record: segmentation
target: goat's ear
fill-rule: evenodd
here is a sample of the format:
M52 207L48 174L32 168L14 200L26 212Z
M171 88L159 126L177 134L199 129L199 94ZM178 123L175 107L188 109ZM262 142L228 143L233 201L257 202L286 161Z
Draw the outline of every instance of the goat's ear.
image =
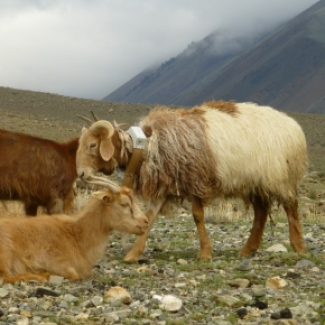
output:
M100 149L99 149L101 157L104 161L106 161L110 160L113 155L114 151L114 147L112 142L111 139L102 139L100 145Z
M81 133L83 133L89 130L85 127L83 127Z
M111 194L106 191L97 191L92 193L92 196L95 197L100 200L104 200L102 201L107 204L108 203L110 203L113 199L113 198L112 194Z
M103 196L102 199L105 204L108 204L112 202L113 198L111 195L107 194Z

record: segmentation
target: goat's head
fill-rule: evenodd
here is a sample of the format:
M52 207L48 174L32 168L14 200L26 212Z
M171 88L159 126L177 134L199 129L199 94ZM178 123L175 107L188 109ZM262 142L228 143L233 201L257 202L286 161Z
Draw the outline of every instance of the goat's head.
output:
M112 159L115 150L112 139L115 132L114 128L110 122L101 120L94 123L88 128L83 128L79 141L79 145L76 156L76 164L78 176L85 181L97 172L102 170L106 174L111 174L114 170L116 162Z
M112 191L107 189L93 193L93 196L102 201L103 207L103 226L110 230L114 230L138 235L142 235L148 228L148 220L145 214L140 209L135 201L132 190L126 187L116 187L116 190Z

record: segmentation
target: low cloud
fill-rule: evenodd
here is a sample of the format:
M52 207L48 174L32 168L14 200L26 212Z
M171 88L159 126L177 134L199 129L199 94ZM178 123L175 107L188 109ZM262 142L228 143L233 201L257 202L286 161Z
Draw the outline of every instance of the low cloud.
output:
M178 55L192 42L197 42L216 30L228 31L219 34L215 41L214 51L228 51L238 48L245 36L249 40L254 36L271 29L296 15L316 2L316 0L248 0L244 1L238 0L225 1L217 0L203 0L199 2L190 0L171 1L151 0L114 0L110 1L88 0L6 0L1 3L0 24L1 51L0 86L48 92L71 96L86 98L101 99L140 72L148 67Z

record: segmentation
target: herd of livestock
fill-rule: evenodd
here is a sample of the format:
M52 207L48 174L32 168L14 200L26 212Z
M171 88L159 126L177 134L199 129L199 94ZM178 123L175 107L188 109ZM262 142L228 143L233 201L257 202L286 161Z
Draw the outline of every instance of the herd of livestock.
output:
M60 275L71 280L81 279L91 276L92 267L104 252L108 234L113 230L139 235L136 241L124 259L125 263L136 263L143 252L150 229L160 211L184 200L192 202L192 212L197 229L200 246L198 254L199 261L212 259L212 246L204 222L204 206L216 198L240 198L254 209L254 218L250 236L239 254L248 257L259 248L267 218L274 202L282 205L288 217L290 243L297 253L304 254L306 250L298 214L298 185L306 170L307 164L306 140L303 131L295 120L272 108L251 103L211 101L187 110L183 109L174 110L166 107L157 107L139 122L138 127L146 139L138 148L131 133L122 129L116 122L98 120L83 128L79 137L63 144L20 133L0 130L0 200L20 200L24 205L26 215L19 218L4 218L0 220L0 278L7 282L32 279L47 281L50 275ZM78 177L86 183L100 185L103 189L96 192L82 210L71 215L74 199L74 183ZM117 185L106 177L99 176L98 171L110 176L118 168L126 170L122 186ZM142 212L136 203L134 194L148 202L146 214ZM38 206L44 207L47 215L37 215Z

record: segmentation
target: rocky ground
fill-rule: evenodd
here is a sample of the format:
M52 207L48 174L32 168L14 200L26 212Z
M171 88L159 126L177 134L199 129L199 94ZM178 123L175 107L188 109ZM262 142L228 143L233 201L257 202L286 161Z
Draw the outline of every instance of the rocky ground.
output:
M41 284L35 282L10 284L3 284L0 288L0 324L47 324L158 324L162 325L199 324L218 324L222 325L237 324L325 324L325 233L325 224L318 220L304 220L304 235L310 253L300 256L293 252L288 240L288 229L285 217L281 212L267 225L261 248L253 259L238 258L238 252L248 238L251 225L251 213L243 214L232 205L231 218L226 205L222 208L210 208L207 212L207 228L214 247L212 261L199 263L196 259L199 244L194 222L186 210L180 211L175 219L159 217L151 232L146 252L139 264L129 265L122 262L124 254L120 241L120 234L114 233L109 239L105 256L98 262L93 271L93 277L84 281L72 282L59 277L52 277L49 283Z
M123 263L124 254L120 242L120 234L114 233L109 239L105 256L95 266L92 278L74 283L58 277L52 277L49 283L41 284L35 282L0 285L0 325L9 324L120 324L147 325L151 324L170 325L209 324L225 325L234 324L314 324L325 324L325 186L324 158L325 154L324 115L302 114L292 114L303 127L307 138L310 160L310 171L300 188L300 212L309 253L304 256L299 256L293 252L288 240L288 225L282 210L273 212L271 221L267 224L261 248L254 258L246 259L238 257L238 252L247 240L252 222L251 210L247 215L237 202L206 209L208 231L213 244L213 259L209 262L198 262L196 258L199 246L195 224L187 209L178 213L174 219L160 218L154 225L149 238L147 251L139 264L131 265ZM59 141L66 141L80 135L83 124L76 114L91 117L90 111L94 111L100 118L132 123L148 113L151 107L137 104L119 104L78 99L49 94L9 89L0 87L0 127L8 130L22 132Z

